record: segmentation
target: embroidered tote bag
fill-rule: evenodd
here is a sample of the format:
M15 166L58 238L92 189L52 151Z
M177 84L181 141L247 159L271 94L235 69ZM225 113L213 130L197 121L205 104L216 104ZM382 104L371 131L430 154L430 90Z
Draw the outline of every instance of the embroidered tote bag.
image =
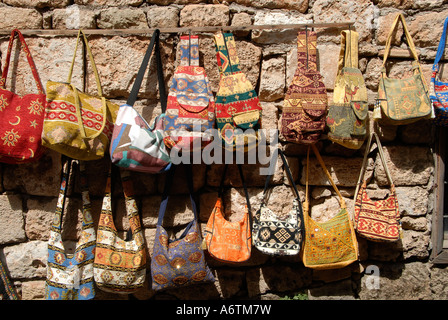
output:
M402 235L399 207L394 185L384 157L380 140L375 132L369 138L364 157L355 193L355 217L354 226L358 234L370 240L375 241L392 242L401 239ZM366 168L368 153L369 153L373 135L376 139L378 152L390 185L390 193L387 199L375 201L371 200L366 191L367 181L363 180Z
M157 28L153 34L130 94L126 103L120 106L113 131L110 152L112 163L118 166L129 170L150 173L159 173L169 169L171 164L170 157L164 142L163 120L165 115L167 100L165 89L163 70L159 45L159 38L160 32ZM162 114L156 117L150 126L133 106L137 98L151 55L153 51L155 52L158 80L158 84Z
M448 22L448 18L446 18L444 23L442 36L441 36L435 60L432 69L432 73L429 90L430 94L430 98L433 104L434 109L435 113L434 123L439 126L448 126L448 82L442 82L439 77L440 61L445 51L446 39L446 35Z
M164 127L166 136L164 140L166 145L170 148L176 148L187 152L201 149L213 140L213 134L210 129L214 129L215 117L215 106L213 94L210 87L209 81L204 68L199 66L199 36L180 36L180 63L175 72L172 80L172 84L169 90L166 114L164 121Z
M45 111L45 115L42 136L42 142L44 146L74 159L83 160L94 160L102 158L108 150L114 124L119 106L107 100L102 95L100 80L93 57L90 50L87 39L81 29L79 30L73 58L67 82L62 82L48 81L46 90L47 92L47 106ZM95 76L97 86L98 96L90 95L86 93L79 91L71 82L72 75L77 49L80 39L84 41L87 51Z
M228 221L224 216L224 208L222 198L223 193L224 181L228 165L226 163L224 170L216 203L207 223L204 233L206 247L211 256L216 259L227 262L243 262L248 260L251 255L252 240L251 233L251 213L249 197L245 183L241 165L238 163L238 167L244 190L247 204L245 210L243 218L238 221Z
M6 267L3 263L1 259L0 260L0 300L18 300L20 299L11 280Z
M34 161L41 157L45 149L42 146L41 136L43 125L44 113L46 102L46 97L34 63L30 52L23 36L18 29L14 29L11 34L2 75L0 81L0 162L14 164L30 162ZM13 92L6 89L6 83L11 55L12 46L16 35L20 41L23 49L25 51L28 62L37 87L37 93L30 93L22 96L18 95Z
M337 187L334 183L315 145L311 145L316 156L320 164L330 181L339 198L341 208L337 214L329 220L324 222L317 222L312 219L309 212L308 176L309 164L309 147L307 154L306 189L306 198L304 204L305 238L302 254L302 260L305 266L314 269L334 269L344 267L358 260L358 245L355 232L350 218L347 211L345 202Z
M168 201L170 188L173 182L174 171L176 167L174 165L168 173L159 213L151 263L152 288L157 291L172 288L176 288L206 282L213 283L215 279L205 261L203 249L201 247L202 240L201 233L195 201L193 197L193 182L191 165L186 165L188 185L194 218L187 226L181 236L175 239L171 239L168 233L162 225Z
M333 103L330 105L326 122L329 129L328 138L332 141L350 149L358 149L363 145L367 131L366 126L368 111L367 90L363 76L358 68L358 33L351 30L345 30L341 32L341 46L338 64L338 68L333 95Z
M111 175L108 176L97 233L97 246L95 254L94 267L94 277L96 285L103 291L124 294L129 294L135 292L144 285L146 273L146 260L145 241L140 221L138 209L133 189L132 180L130 180L130 171L121 171L122 184L125 197L127 219L128 217L131 233L131 239L127 240L120 238L114 223L111 195Z
M93 272L93 265L95 253L96 241L96 235L92 219L88 185L83 161L79 165L80 184L82 195L82 231L73 254L67 253L62 239L62 226L63 216L71 168L75 161L68 159L64 163L61 187L59 194L56 212L51 226L48 244L48 251L47 274L45 296L46 300L89 300L94 298L95 294L95 290Z
M325 123L328 105L328 100L325 86L320 73L317 69L317 48L316 50L317 36L315 31L298 31L297 44L298 65L292 81L287 90L284 101L282 113L280 121L280 139L290 142L304 144L312 144L317 142L320 138L325 128Z
M220 74L219 88L216 97L215 110L217 126L224 148L231 150L237 149L246 151L256 146L258 138L258 131L261 127L262 108L257 95L251 83L240 69L235 40L232 33L223 33L221 32L214 35L217 57L217 61Z
M268 186L273 174L268 175L266 181L263 195L263 199L260 208L255 214L253 218L252 231L253 242L255 247L261 252L272 255L294 255L299 254L304 235L303 215L302 206L297 188L282 150L278 149L280 154L289 179L296 197L292 200L293 204L291 211L284 215L272 211L267 205ZM272 161L271 166L275 166L276 161Z
M403 14L398 13L393 23L388 36L385 49L381 74L378 90L378 96L374 110L373 118L388 124L397 125L402 125L412 123L422 119L429 119L434 117L434 113L427 86L426 81L421 70L418 56L412 39L407 27ZM397 27L400 20L403 26L405 36L414 60L412 63L413 76L407 78L399 79L388 78L386 74L386 63L391 47L391 43L394 31Z

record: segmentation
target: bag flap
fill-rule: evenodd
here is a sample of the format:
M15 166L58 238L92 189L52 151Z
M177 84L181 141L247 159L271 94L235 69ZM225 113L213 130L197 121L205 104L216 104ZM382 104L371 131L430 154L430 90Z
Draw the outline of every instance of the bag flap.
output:
M207 109L209 105L209 101L210 101L208 96L199 96L195 94L185 94L183 93L179 94L178 92L177 97L177 101L180 106L187 111L191 113L200 113Z
M350 101L350 104L354 113L358 119L362 121L366 119L368 114L368 102L366 101Z
M306 103L302 104L302 107L304 111L310 118L317 119L321 117L326 115L327 111L327 102L324 103L324 101L318 101L317 99L310 103Z
M255 126L258 122L260 117L260 113L257 109L253 111L247 112L239 114L233 116L233 120L236 126L240 128L245 129L254 128Z

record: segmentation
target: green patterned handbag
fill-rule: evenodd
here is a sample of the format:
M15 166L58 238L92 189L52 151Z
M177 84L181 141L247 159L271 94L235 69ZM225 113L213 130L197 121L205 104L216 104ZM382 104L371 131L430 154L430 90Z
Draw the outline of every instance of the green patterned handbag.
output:
M338 64L338 68L333 95L333 102L330 106L326 121L329 129L328 138L332 141L350 149L359 149L362 145L365 139L366 133L366 126L368 111L367 91L363 76L358 67L358 33L351 30L345 30L341 32L341 46Z
M374 111L373 118L385 123L395 125L402 125L412 123L422 119L427 119L434 118L434 112L432 104L429 97L428 87L422 72L416 50L412 39L407 27L403 14L398 13L393 23L388 36L385 48L377 99ZM401 79L396 79L388 78L386 74L386 63L390 51L392 36L398 25L399 20L401 20L408 45L414 59L412 66L413 76Z

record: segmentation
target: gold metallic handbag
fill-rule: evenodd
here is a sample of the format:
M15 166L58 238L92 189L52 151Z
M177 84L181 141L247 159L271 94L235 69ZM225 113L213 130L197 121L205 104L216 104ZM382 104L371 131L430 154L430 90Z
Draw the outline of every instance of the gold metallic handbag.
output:
M307 154L306 185L306 195L304 204L305 240L301 254L304 265L309 268L316 269L334 269L344 267L358 260L358 245L355 232L350 218L347 211L345 202L337 187L333 181L316 147L312 144L311 146L320 164L330 181L339 198L341 210L334 217L327 221L323 222L314 221L309 214L308 172L309 170L309 146Z
M373 118L388 124L401 125L412 123L422 119L427 119L434 118L434 112L432 104L429 97L428 87L420 66L419 59L412 39L407 27L403 14L399 13L396 17L390 30L386 43L378 91L378 98L374 110ZM413 75L409 77L401 79L393 79L386 76L386 62L391 49L391 43L393 34L398 24L399 20L401 20L408 45L414 59L412 65Z

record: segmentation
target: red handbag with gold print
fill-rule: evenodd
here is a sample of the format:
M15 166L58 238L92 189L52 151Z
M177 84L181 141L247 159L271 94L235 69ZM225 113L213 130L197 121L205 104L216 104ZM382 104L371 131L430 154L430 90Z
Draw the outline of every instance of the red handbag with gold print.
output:
M355 228L358 234L370 240L375 241L391 242L399 240L402 235L399 207L394 185L385 161L380 140L375 132L369 138L366 149L360 174L355 193ZM372 136L375 136L379 155L381 160L387 177L390 184L390 191L389 195L386 199L374 201L368 195L366 191L366 180L363 180L367 159L369 153L372 140ZM362 180L362 185L360 186Z
M43 154L44 148L41 143L41 138L46 101L46 97L34 63L30 52L23 36L18 29L14 29L11 34L5 63L0 81L0 162L14 164L30 162L36 160ZM25 52L29 64L37 87L37 93L31 93L21 96L5 88L12 48L15 37L17 35Z

